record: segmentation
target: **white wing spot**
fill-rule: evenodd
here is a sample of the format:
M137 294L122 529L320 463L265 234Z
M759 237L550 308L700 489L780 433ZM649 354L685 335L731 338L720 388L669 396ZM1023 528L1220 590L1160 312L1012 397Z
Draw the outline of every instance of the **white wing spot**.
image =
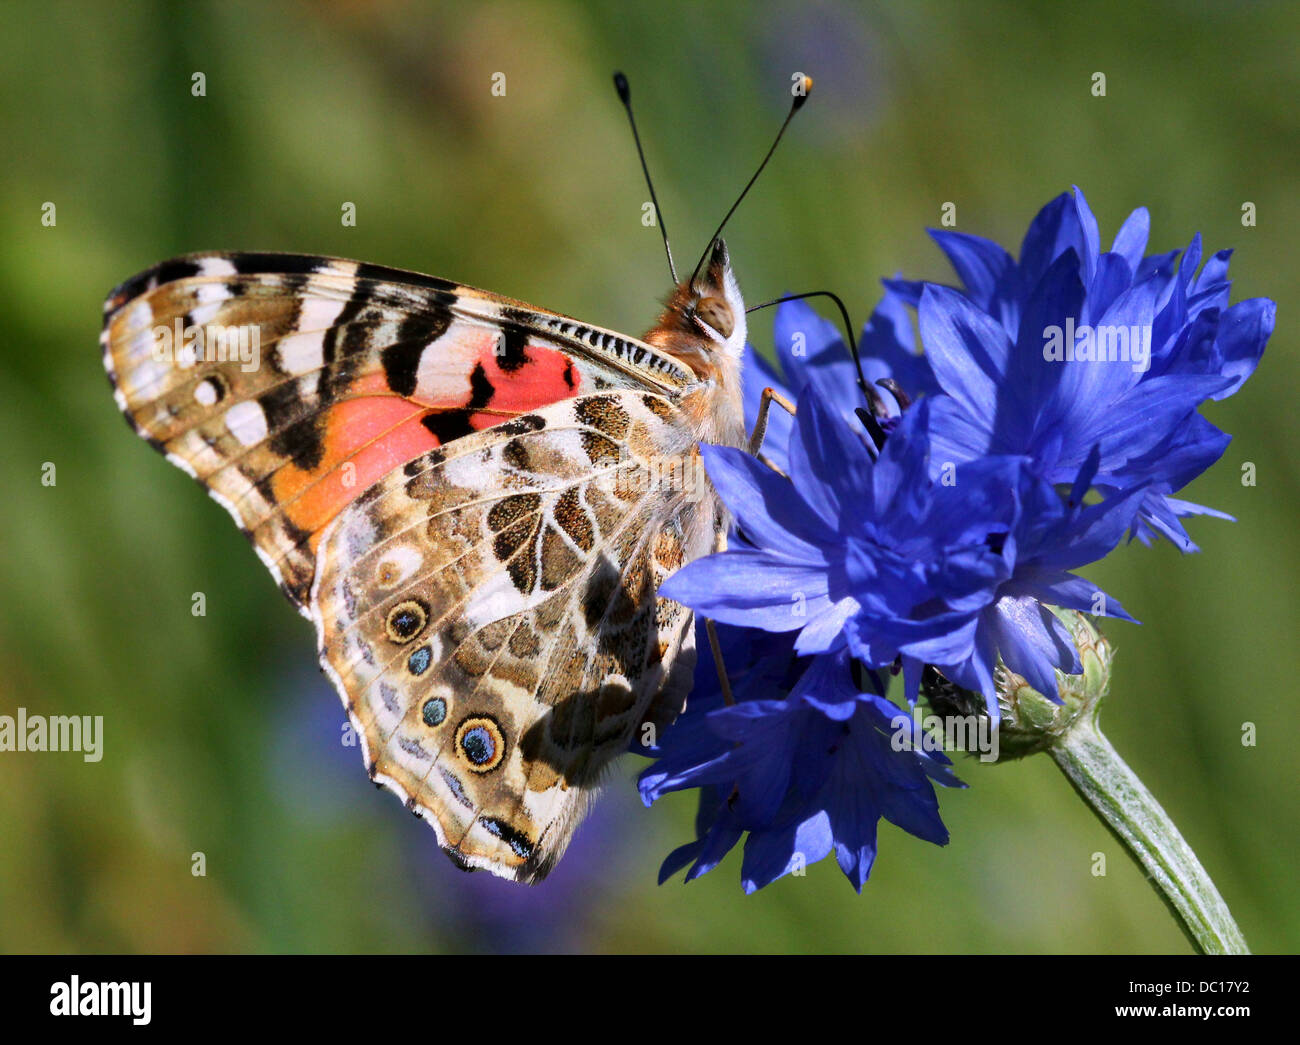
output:
M336 323L347 303L345 299L308 298L303 302L297 324L298 330L306 332L327 330Z
M152 400L164 394L170 385L173 372L171 366L146 357L140 360L126 375L125 385L129 388L130 398L143 401Z
M233 436L244 446L253 446L267 437L267 421L264 411L258 403L251 401L243 401L232 406L225 415L226 426Z
M135 330L149 327L153 321L153 311L146 300L138 300L131 308L122 322L127 330Z
M194 392L194 397L197 402L204 406L212 406L217 400L217 390L211 380L204 380L197 385Z
M388 556L381 562L376 571L376 579L383 588L392 588L404 582L416 572L423 563L423 557L415 547L406 546L393 549Z
M307 333L295 334L282 338L278 346L278 365L283 372L295 376L300 376L320 369L324 364L323 339L326 331L315 331Z
M219 277L234 276L238 274L237 270L234 265L229 259L222 257L209 257L199 261L199 276L206 277Z
M203 283L196 288L195 299L199 306L218 304L228 299L231 295L223 283Z
M333 327L346 305L346 300L308 299L302 305L295 333L282 339L278 349L278 364L284 372L297 377L318 370L324 366L323 339L328 330Z

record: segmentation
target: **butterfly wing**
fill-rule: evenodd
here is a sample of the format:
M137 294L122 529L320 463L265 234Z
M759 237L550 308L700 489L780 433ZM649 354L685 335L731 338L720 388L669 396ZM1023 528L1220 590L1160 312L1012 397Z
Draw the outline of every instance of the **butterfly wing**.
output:
M206 486L234 517L291 599L304 614L319 535L334 516L372 482L417 454L544 404L602 388L641 387L670 393L692 379L689 370L634 340L446 280L337 259L281 254L211 254L172 259L125 282L107 299L101 348L118 404L138 433Z
M667 719L682 699L692 653L690 615L653 595L666 567L701 542L698 503L653 488L626 495L652 458L692 460L674 399L695 375L647 344L521 303L427 276L335 259L283 254L206 254L166 261L119 286L107 299L101 347L117 402L137 432L200 482L230 512L294 604L317 623L323 660L366 743L368 768L435 824L443 844L462 863L525 879L540 877L560 855L606 754L625 744L652 702ZM402 600L403 590L362 572L383 557L373 549L399 528L409 539L383 576L403 576L441 631L418 677L396 649L373 599ZM432 742L414 724L435 684L448 690L447 723L475 693L500 732L501 757L491 769L464 770L465 750L484 751L498 740L490 725L464 727L423 764ZM610 395L629 420L620 433L576 422L578 405ZM523 493L541 499L532 517L492 531L492 503L520 506ZM506 628L511 629L493 669L469 672ZM503 567L492 551L518 538L521 550ZM592 462L592 446L622 461ZM521 596L528 555L534 588ZM433 500L444 505L436 519L421 516ZM417 554L425 573L401 573ZM535 432L515 431L536 417L545 423ZM624 497L607 489L621 475Z
M531 882L544 876L558 859L608 763L624 751L655 703L655 718L671 720L683 705L695 662L690 611L655 594L658 586L706 536L696 520L713 517L708 486L685 481L694 455L672 403L652 394L620 390L558 403L428 453L380 481L343 512L323 540L313 608L323 662L347 701L372 776L433 825L441 844L459 863Z

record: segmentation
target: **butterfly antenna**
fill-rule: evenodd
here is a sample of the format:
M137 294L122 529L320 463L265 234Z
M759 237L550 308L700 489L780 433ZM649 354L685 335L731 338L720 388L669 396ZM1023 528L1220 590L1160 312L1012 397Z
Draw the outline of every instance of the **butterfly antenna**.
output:
M707 242L705 249L693 271L690 282L693 284L702 266L712 251L713 244L721 234L728 221L737 209L769 161L793 117L805 103L812 87L812 78L805 75L797 85L791 107L771 146L756 170L727 213L713 235Z
M842 319L848 346L856 368L859 385L867 401L872 404L873 409L884 409L878 392L866 382L862 369L859 351L853 332L853 327L846 307L838 295L828 290L820 290L781 297L745 309L747 314L787 302L816 297L827 297L836 305Z
M678 278L666 229L646 161L631 105L629 83L623 72L615 72L613 79L616 90L627 114L655 214L656 222L660 230L673 282L677 284Z

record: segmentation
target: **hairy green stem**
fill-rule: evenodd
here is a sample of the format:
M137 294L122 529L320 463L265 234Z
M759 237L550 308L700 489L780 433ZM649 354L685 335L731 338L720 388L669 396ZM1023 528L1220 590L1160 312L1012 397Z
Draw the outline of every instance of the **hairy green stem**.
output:
M1212 880L1159 803L1099 730L1095 705L1079 716L1048 750L1080 796L1144 870L1153 887L1162 898L1199 954L1249 954L1247 943Z

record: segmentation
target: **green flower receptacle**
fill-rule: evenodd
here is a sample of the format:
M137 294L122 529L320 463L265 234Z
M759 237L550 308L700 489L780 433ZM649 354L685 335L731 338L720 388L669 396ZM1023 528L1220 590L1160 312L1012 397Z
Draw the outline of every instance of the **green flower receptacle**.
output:
M1071 676L1057 670L1059 704L1033 689L1024 679L999 662L994 671L1001 719L999 729L999 762L1020 758L1051 748L1082 714L1096 715L1100 702L1109 688L1113 648L1088 617L1076 611L1051 607L1052 611L1070 631L1079 653L1083 673Z

